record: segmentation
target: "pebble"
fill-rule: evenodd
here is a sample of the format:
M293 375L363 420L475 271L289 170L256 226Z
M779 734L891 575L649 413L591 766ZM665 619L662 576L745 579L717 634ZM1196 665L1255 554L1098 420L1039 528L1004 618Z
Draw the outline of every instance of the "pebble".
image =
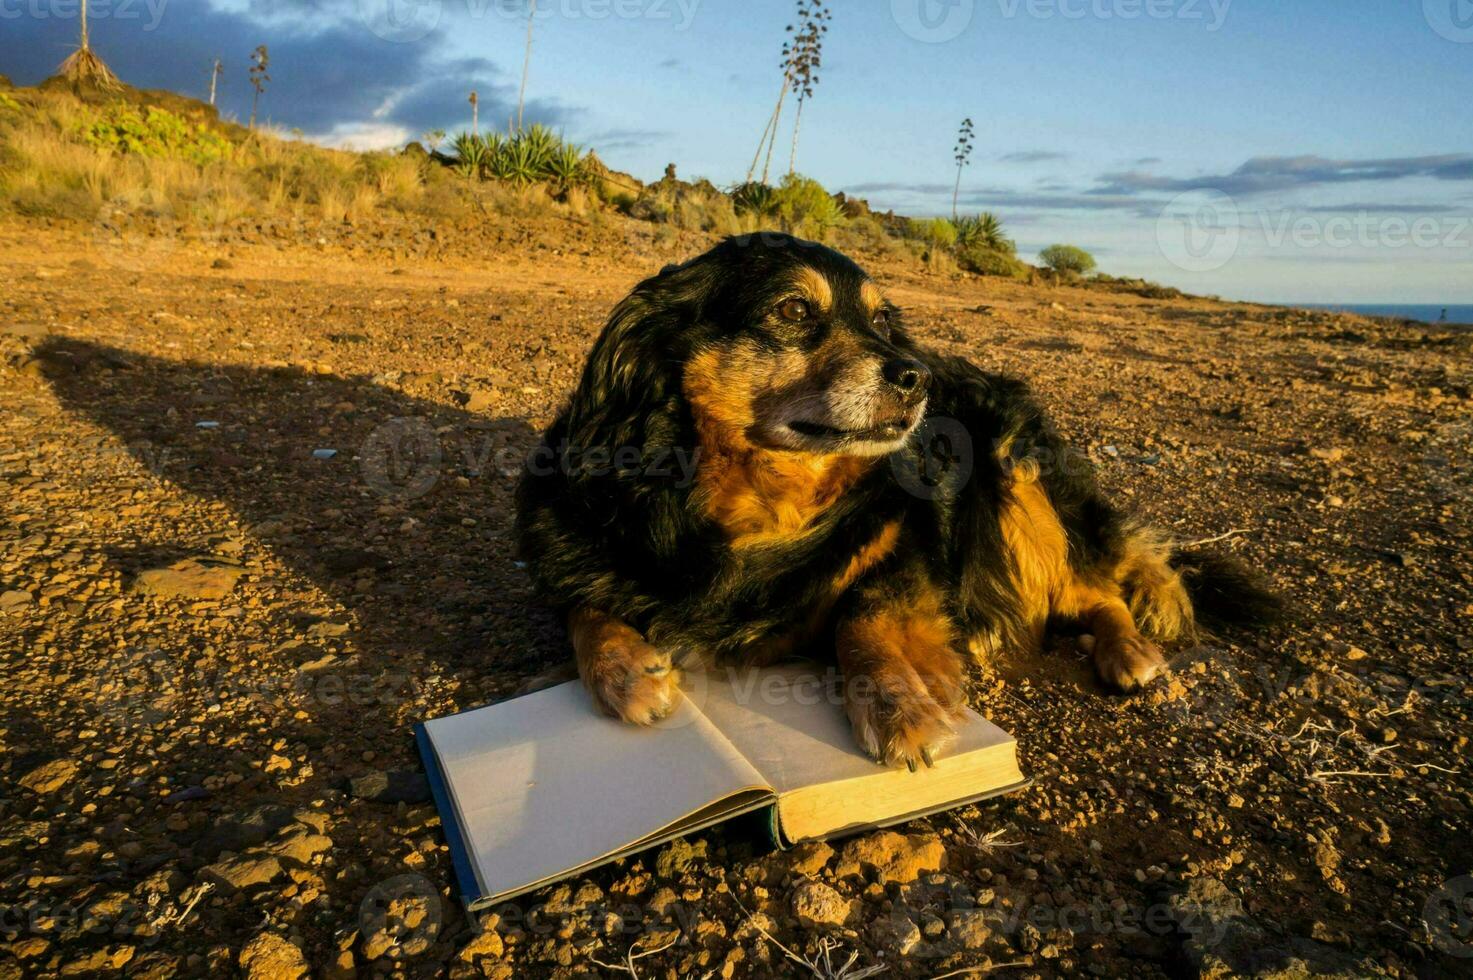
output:
M819 881L809 880L801 883L795 888L791 898L791 910L797 921L806 928L815 930L834 929L842 927L852 911L851 904L832 887Z

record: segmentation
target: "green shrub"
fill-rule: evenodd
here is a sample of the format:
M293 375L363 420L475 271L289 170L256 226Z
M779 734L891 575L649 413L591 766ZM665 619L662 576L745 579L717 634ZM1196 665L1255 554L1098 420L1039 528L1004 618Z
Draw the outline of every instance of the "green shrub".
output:
M1057 274L1063 276L1081 275L1090 271L1096 267L1095 259L1086 251L1075 246L1056 244L1043 249L1039 254L1039 258L1045 266Z
M904 236L936 248L947 249L955 245L958 238L958 230L948 219L937 217L929 219L907 219Z
M979 244L973 244L957 249L957 262L963 269L983 276L1000 276L1027 280L1031 271L1029 266L1009 253L989 248Z
M123 103L113 103L100 116L82 124L81 136L84 142L98 148L122 154L182 159L200 165L228 160L233 153L233 146L226 138L207 129L196 127L183 118L164 109L150 106L143 109Z
M8 95L0 91L0 110L4 110L18 112L22 111L19 103Z
M844 219L838 204L818 181L796 174L788 174L774 194L773 212L789 232L822 241L831 228L842 223Z

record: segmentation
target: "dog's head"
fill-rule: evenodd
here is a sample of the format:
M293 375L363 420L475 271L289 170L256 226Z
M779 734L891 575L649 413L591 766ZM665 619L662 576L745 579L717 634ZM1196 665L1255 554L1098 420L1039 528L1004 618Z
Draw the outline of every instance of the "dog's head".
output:
M897 449L923 417L930 375L899 321L899 312L855 263L832 249L783 235L761 234L729 239L702 256L642 283L615 311L592 353L570 415L572 438L604 444L668 445L684 409L700 428L702 442L715 439L732 448L752 448L820 455L877 456Z

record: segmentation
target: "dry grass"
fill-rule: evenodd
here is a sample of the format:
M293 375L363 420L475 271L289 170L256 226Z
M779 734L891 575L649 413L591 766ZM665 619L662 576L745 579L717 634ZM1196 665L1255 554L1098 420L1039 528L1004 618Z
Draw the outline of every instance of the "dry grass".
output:
M93 221L107 208L147 209L172 215L181 221L215 225L246 216L305 217L359 220L386 209L412 214L431 206L438 213L470 207L465 193L427 195L427 186L440 176L422 159L386 153L356 153L325 149L277 133L256 132L235 140L239 130L201 118L184 119L188 133L230 140L229 159L199 162L165 151L157 153L121 152L87 137L109 111L109 103L86 102L57 90L16 90L11 105L0 107L0 209L27 215Z

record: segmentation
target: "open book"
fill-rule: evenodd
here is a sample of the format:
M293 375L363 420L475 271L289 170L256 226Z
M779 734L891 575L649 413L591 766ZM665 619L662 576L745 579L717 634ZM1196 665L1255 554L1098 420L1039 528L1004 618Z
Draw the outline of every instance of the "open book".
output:
M774 840L782 844L882 827L1012 790L1024 784L1013 738L969 709L958 725L958 737L935 759L935 767L918 771L878 766L858 748L843 710L836 676L811 666L698 672L686 677L683 700L668 719L646 729L601 716L581 683L573 682L417 726L416 733L466 904L479 908L750 811L768 808Z

